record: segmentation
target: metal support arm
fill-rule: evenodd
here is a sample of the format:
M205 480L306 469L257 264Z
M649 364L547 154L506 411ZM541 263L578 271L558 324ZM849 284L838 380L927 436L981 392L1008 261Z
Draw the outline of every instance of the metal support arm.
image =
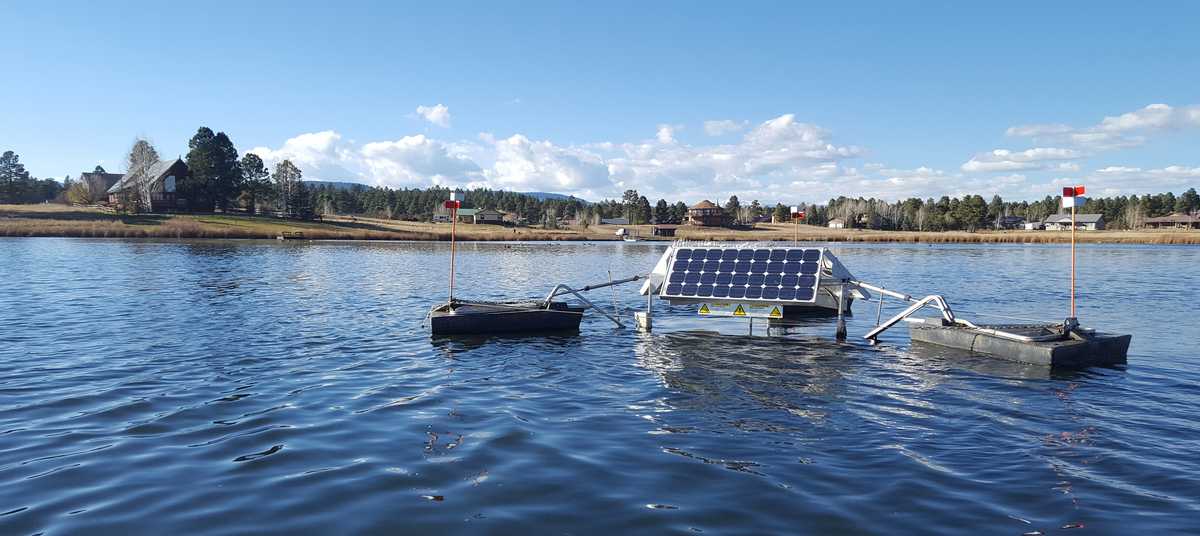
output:
M545 300L548 303L554 297L567 294L571 294L593 309L602 314L615 323L621 328L627 327L612 316L602 310L567 285L560 284L555 286ZM609 286L609 284L590 286L580 290L585 290L589 288L598 288L602 286ZM627 282L632 280L620 282Z

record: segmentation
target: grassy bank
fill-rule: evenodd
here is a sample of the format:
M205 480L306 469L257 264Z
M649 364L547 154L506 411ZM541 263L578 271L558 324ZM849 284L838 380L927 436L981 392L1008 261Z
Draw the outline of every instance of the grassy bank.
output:
M309 239L378 240L450 240L451 225L399 221L337 215L313 223L236 215L124 215L61 205L36 205L0 205L0 236L21 237L198 238L273 239L279 232L301 232ZM879 231L849 229L833 229L801 225L797 239L806 242L994 243L1069 243L1070 232L1042 231L925 232ZM466 241L588 241L617 240L616 226L572 227L552 230L459 224L455 227L456 239ZM795 230L791 224L760 224L754 228L740 229L679 227L676 238L699 240L732 241L792 241ZM1077 242L1086 243L1200 244L1200 230L1138 230L1134 231L1098 231L1077 233ZM650 236L652 226L623 226L638 235L639 240L672 240Z

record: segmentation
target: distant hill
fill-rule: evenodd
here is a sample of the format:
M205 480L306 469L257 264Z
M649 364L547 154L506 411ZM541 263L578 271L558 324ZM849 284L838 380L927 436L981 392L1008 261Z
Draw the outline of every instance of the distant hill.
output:
M306 187L311 188L318 188L322 185L326 185L329 189L344 189L348 190L357 185L365 189L369 189L370 186L358 183L346 182L320 181L308 181L304 181Z
M548 198L561 199L567 199L572 196L562 194L541 192L513 192L518 194L525 195L537 198L539 200L544 200ZM586 204L593 204L590 202L580 198L575 198Z

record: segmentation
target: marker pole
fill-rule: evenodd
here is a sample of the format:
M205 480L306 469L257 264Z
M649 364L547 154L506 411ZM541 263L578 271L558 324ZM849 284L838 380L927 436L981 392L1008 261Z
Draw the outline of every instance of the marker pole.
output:
M452 208L452 229L451 252L450 290L449 295L451 312L453 309L453 287L454 269L455 247L455 234L457 215L458 201L453 201L454 205Z
M1071 311L1070 318L1076 318L1075 313L1075 257L1076 209L1073 202L1072 206L1071 225L1072 225L1071 240Z

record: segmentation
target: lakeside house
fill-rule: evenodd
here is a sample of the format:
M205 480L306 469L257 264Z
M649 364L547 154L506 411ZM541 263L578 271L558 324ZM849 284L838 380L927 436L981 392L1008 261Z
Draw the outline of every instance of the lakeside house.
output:
M834 218L828 221L828 228L835 228L839 229L841 228L845 228L845 220L841 218Z
M726 214L722 208L705 199L701 202L693 206L688 208L688 219L687 224L697 226L727 226L734 223L734 217Z
M1026 227L1026 221L1024 218L1013 216L1005 216L997 219L996 226L997 229L1012 230L1022 229Z
M674 237L678 226L674 224L659 224L651 229L653 236L670 237Z
M1075 226L1077 230L1104 230L1107 225L1102 214L1075 214ZM1047 217L1044 223L1045 230L1058 231L1069 230L1071 227L1071 214L1058 214Z
M102 173L86 172L80 174L79 181L89 185L100 184L105 192L112 188L125 175L117 173Z
M505 213L490 209L458 209L457 213L458 223L478 224L485 224L502 225Z
M1153 218L1148 218L1144 220L1145 225L1150 228L1161 229L1171 228L1178 229L1187 229L1200 228L1200 218L1196 218L1179 212L1173 212L1165 216Z
M188 177L188 166L179 158L168 161L158 162L149 169L150 212L175 212L183 210L190 210L191 204L189 200L178 195L178 188ZM137 193L136 186L137 177L131 172L123 175L107 192L111 204L117 206L129 204L135 200Z

